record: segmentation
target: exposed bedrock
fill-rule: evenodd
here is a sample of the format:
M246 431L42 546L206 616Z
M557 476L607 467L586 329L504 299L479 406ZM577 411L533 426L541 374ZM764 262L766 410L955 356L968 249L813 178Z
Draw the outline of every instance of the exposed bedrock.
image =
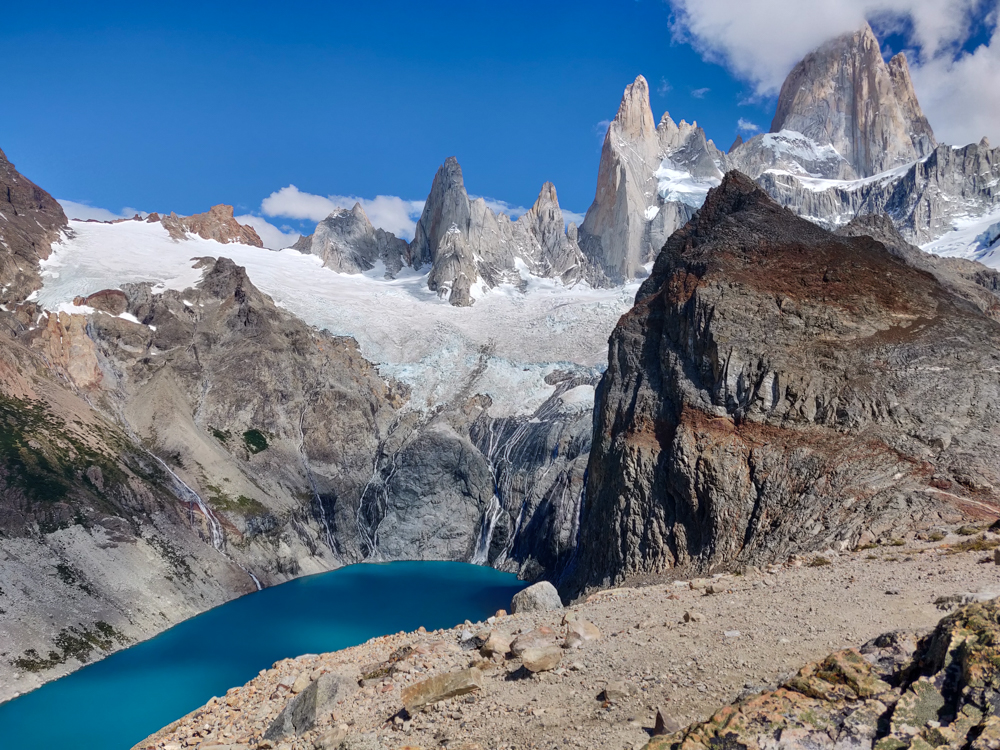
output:
M609 367L599 387L578 556L565 581L572 590L684 565L707 569L773 560L796 552L854 545L876 537L897 535L944 518L997 515L999 475L994 458L1000 443L996 405L1000 390L1000 328L982 309L870 237L837 237L781 208L747 177L732 171L692 220L669 239L630 311L620 321L610 340Z

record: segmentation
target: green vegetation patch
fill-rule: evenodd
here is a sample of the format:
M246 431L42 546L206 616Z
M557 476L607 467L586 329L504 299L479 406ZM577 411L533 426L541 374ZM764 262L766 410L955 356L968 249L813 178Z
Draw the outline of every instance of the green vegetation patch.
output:
M211 494L206 498L213 509L226 512L237 513L246 516L260 515L267 512L267 508L257 500L244 495L240 495L234 498L223 491L217 486L209 484L205 486Z
M257 454L267 449L269 445L266 436L260 431L256 429L251 429L243 432L243 439L246 446L251 454Z
M949 552L955 554L965 552L980 552L992 550L1000 546L1000 540L989 540L983 535L951 545Z
M210 431L215 438L220 442L224 444L228 443L228 442L232 436L231 431L227 430L220 430L214 427L209 427Z
M0 395L0 463L6 475L6 483L21 490L39 521L39 526L44 533L69 526L68 519L55 517L31 506L38 503L51 508L54 504L68 502L83 487L89 488L89 493L101 499L103 492L81 472L88 467L99 469L105 485L124 482L124 475L118 466L115 458L93 448L62 420L54 416L43 402L19 399ZM97 436L113 450L122 447L115 444L114 437L99 432ZM75 523L84 517L78 512L73 519Z
M70 626L61 630L53 641L58 650L50 650L47 656L42 656L34 649L28 649L19 657L10 662L14 667L27 672L40 672L62 664L73 657L82 663L87 663L95 649L108 653L114 648L116 641L120 646L128 645L128 638L104 621L97 621L92 629L82 626Z
M817 556L808 563L808 567L819 567L828 566L833 563L827 558L821 556Z

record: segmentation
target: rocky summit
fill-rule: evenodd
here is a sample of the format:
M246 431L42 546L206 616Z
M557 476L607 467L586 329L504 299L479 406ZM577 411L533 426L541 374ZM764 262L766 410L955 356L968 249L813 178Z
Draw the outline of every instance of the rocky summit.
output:
M635 307L622 318L611 338L608 369L599 389L577 568L572 574L577 587L619 581L629 575L663 572L678 565L707 569L771 561L792 553L854 546L965 514L993 517L1000 506L994 460L1000 435L993 404L999 387L994 373L1000 354L1000 331L995 320L917 265L911 265L873 238L836 236L780 207L743 174L729 173L689 224L671 236L638 294Z
M67 225L67 219L60 205L45 191L20 174L0 151L0 245L0 304L5 305L21 302L41 286L38 263L49 256L51 245Z

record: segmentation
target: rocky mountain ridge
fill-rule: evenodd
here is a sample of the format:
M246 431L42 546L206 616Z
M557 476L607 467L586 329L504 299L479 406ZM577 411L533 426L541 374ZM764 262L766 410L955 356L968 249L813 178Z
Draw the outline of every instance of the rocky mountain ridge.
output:
M610 341L609 365L599 388L576 568L567 572L568 590L619 582L625 578L685 566L708 570L775 560L792 553L857 546L883 536L964 514L994 517L1000 512L999 479L993 464L1000 432L993 409L1000 334L995 317L996 277L964 276L906 260L914 253L897 240L895 254L856 226L838 237L780 207L744 174L730 171L692 220L671 236L637 295L635 309L623 316Z
M427 285L457 305L471 305L476 295L505 282L523 287L525 274L607 286L642 277L669 235L689 220L725 172L736 169L756 180L771 196L800 215L829 228L843 226L857 216L885 213L909 242L924 245L939 239L958 223L996 209L1000 159L987 142L958 149L938 144L914 92L904 53L885 61L873 30L866 24L861 30L830 40L797 64L783 83L770 132L736 140L727 153L721 152L696 123L676 122L666 112L657 124L651 111L648 81L641 75L627 86L603 141L594 201L580 226L561 227L554 187L547 183L532 210L536 216L513 221L468 198L458 162L450 157L436 175L411 244L368 226L367 219L339 209L319 226L315 236L301 238L295 248L319 255L328 267L355 272L369 270L380 260L391 278L403 267L431 266ZM976 241L946 252L981 257L996 244Z

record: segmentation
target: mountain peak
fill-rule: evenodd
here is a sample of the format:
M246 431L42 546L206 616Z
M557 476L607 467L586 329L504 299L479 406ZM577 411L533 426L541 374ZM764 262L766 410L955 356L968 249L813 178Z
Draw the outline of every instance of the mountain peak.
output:
M870 26L866 24L860 30L834 38L806 56L791 71L782 86L771 132L787 130L801 133L821 146L831 145L846 159L858 176L869 176L928 155L936 144L932 130L921 110L913 88L905 55L896 55L887 65L882 56L880 45Z
M625 88L619 108L612 125L617 125L622 134L631 138L638 138L647 137L655 133L656 128L652 114L648 84L644 76L640 75Z

